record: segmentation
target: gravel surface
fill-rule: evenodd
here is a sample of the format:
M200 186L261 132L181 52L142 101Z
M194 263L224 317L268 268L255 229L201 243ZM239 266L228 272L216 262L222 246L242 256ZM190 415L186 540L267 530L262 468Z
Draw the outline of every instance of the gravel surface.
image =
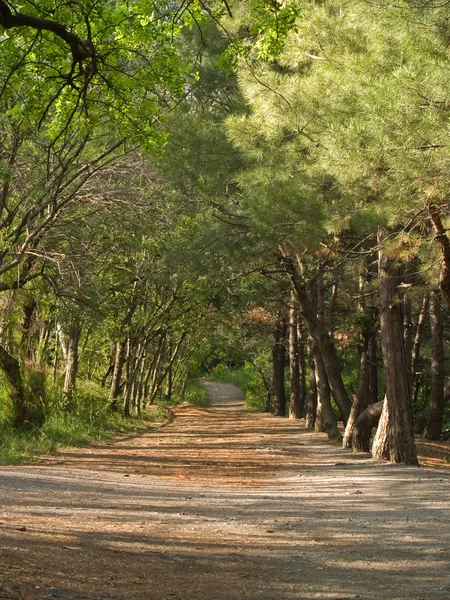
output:
M208 410L185 405L175 409L173 422L136 436L120 436L108 442L60 452L33 465L0 468L0 599L175 600L218 600L387 599L391 600L450 599L450 470L443 468L417 468L375 463L365 455L352 454L327 443L323 436L304 429L300 423L244 410L239 390L230 385L206 383L212 401Z

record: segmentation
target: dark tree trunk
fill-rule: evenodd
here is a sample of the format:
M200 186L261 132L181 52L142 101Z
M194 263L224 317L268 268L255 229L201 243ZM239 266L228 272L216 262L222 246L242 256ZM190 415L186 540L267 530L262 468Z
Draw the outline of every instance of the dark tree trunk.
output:
M37 305L34 299L30 299L23 307L23 313L22 336L20 346L21 355L25 360L30 361L33 359L33 355L34 349L32 328L33 318Z
M114 367L114 363L110 363L107 370L103 376L101 380L101 387L104 388L105 388L106 384L106 381L111 374L113 373Z
M343 441L343 448L352 448L353 434L357 418L362 414L369 404L369 353L367 348L361 352L359 383L357 392L355 396L349 419L346 426Z
M412 403L410 383L410 372L407 367L404 344L402 302L398 295L398 287L400 283L400 268L392 259L387 256L381 247L379 254L380 310L381 337L386 385L389 439L389 461L397 463L402 463L414 465L418 464L414 435L412 411ZM379 242L381 245L387 236L387 231L382 231L379 235Z
M154 355L150 368L150 387L147 402L149 405L153 404L155 400L158 393L158 382L160 378L160 373L162 362L162 360L166 345L167 337L165 332L162 332L159 339L157 348Z
M160 356L157 362L158 366L157 370L155 370L155 374L156 378L152 378L152 391L149 398L149 404L153 404L157 396L161 391L161 387L176 359L182 346L183 342L186 337L186 333L183 332L169 357L168 361L164 369L161 369L162 351L164 344L161 347Z
M412 315L411 302L408 297L404 296L403 301L403 306L404 316L403 314L404 338L405 360L407 370L409 374L409 388L412 394L413 385L412 366L413 343L412 328Z
M308 343L308 364L309 386L307 401L305 421L305 426L310 429L314 429L315 425L317 410L317 390L315 370L315 363L312 348L313 343L311 339Z
M357 391L354 396L354 400L343 438L343 447L348 449L352 448L353 433L356 421L360 415L366 409L370 402L370 356L369 347L371 338L373 338L373 324L368 320L364 320L365 325L361 329L362 344L360 350L360 363L359 382ZM366 268L365 274L360 276L360 283L359 287L362 296L369 279ZM359 304L359 309L363 315L367 309L362 299Z
M421 311L419 317L415 335L412 353L411 367L411 371L412 383L411 389L414 389L416 375L418 371L419 367L420 355L420 351L428 308L429 300L429 296L430 295L426 294L423 299Z
M373 428L378 425L381 415L384 403L384 401L382 401L369 405L360 415L356 421L353 429L352 448L354 452L370 452L370 441Z
M135 364L136 360L136 355L133 341L129 337L126 344L126 358L125 362L126 372L126 383L123 398L123 415L127 418L131 416L131 410L133 402L133 391L135 382L136 374Z
M426 425L424 430L423 437L429 440L439 440L441 435L443 422L445 402L444 387L445 389L445 364L444 337L443 333L444 329L440 305L440 299L438 294L432 292L430 296L430 319L432 342L431 379L430 401L428 409Z
M304 333L303 333L300 321L299 320L297 330L298 328L298 338L299 360L299 370L300 392L300 414L303 415L305 407L307 394L306 377L306 364L305 347L306 345Z
M111 406L114 411L117 410L117 399L119 395L120 387L122 376L123 368L125 361L125 348L126 344L124 341L116 342L116 347L113 372L110 391L109 397L111 404Z
M378 397L379 393L378 388L378 363L377 340L377 333L375 332L371 337L368 350L369 352L369 404L374 404L378 402Z
M76 379L78 372L78 368L79 358L78 353L79 345L79 341L81 333L81 327L77 324L72 324L69 329L68 336L67 350L65 374L64 387L64 392L70 400L71 398L76 386Z
M329 439L339 439L341 436L338 428L336 419L331 406L330 388L328 383L327 374L322 358L318 349L314 347L315 368L317 392L317 403L318 407L315 428L316 431L322 431L326 432Z
M415 425L414 431L418 435L423 435L424 430L428 420L429 420L428 414L429 412L430 406L427 406L415 419L414 425ZM450 402L450 383L445 387L444 396L444 409Z
M170 402L172 398L173 388L173 367L171 366L170 365L167 374L166 385L164 395L165 400L169 402Z
M290 383L290 394L289 417L293 419L300 419L302 415L304 400L304 396L301 395L300 353L298 331L298 325L295 308L294 299L291 302L289 317L289 361Z
M286 403L285 380L286 354L286 322L279 320L276 325L274 335L274 342L272 350L273 383L274 397L274 414L277 416L286 416Z
M330 387L335 401L339 409L344 425L347 421L350 413L352 403L347 392L344 384L342 378L341 370L333 342L324 325L317 316L315 308L309 297L304 284L292 260L283 255L282 262L289 277L303 316L309 332L318 348L323 359Z
M144 386L145 353L143 347L139 354L139 359L137 367L137 375L134 386L133 391L133 408L135 416L140 416L142 412L142 407L144 396L143 392Z

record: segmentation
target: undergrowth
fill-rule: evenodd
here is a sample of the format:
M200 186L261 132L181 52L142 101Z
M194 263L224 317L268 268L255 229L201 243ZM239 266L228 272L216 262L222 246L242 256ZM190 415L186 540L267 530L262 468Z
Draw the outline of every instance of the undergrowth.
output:
M185 402L201 407L207 405L208 401L207 389L202 385L200 381L196 379L189 382L188 383L184 392L182 395L175 393L169 400L162 398L157 401L157 404L161 406L175 406Z
M82 446L94 441L104 440L118 433L128 433L143 430L153 423L159 423L167 420L167 409L160 407L144 413L140 418L127 419L118 413L111 410L107 392L99 386L90 382L86 383L80 382L80 386L74 394L70 402L64 397L59 386L48 386L45 405L45 421L41 427L29 423L21 430L14 429L9 422L8 415L4 413L0 422L0 464L18 464L37 460L41 456L65 447L74 446Z

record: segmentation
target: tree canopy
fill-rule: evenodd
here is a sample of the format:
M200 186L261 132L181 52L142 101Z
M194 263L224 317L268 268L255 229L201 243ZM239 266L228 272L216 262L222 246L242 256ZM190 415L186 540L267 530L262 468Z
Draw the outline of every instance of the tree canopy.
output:
M197 379L221 363L244 370L251 404L300 419L333 437L340 437L337 420L345 423L344 446L369 452L372 427L379 426L372 449L374 456L415 464L414 431L437 439L446 430L446 321L450 297L450 241L447 235L448 217L448 26L445 6L409 3L372 5L357 0L286 2L276 0L167 2L158 0L46 2L0 0L2 64L0 68L0 280L1 300L0 365L4 378L4 426L17 427L46 420L51 406L72 410L86 380L99 386L108 410L140 415L147 404L187 399Z

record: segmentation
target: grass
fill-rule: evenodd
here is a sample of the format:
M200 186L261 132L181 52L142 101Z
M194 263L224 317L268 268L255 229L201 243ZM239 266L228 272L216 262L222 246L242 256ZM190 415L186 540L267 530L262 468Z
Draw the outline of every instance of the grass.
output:
M0 422L0 465L21 464L38 460L41 456L65 447L86 445L91 442L107 439L118 433L129 433L143 431L153 424L158 424L166 420L169 412L163 406L146 412L139 418L126 419L118 413L111 411L106 391L90 382L89 384L81 384L69 406L57 389L50 390L46 411L45 423L39 427L30 423L23 430L17 430L11 427L6 419Z
M208 405L208 397L206 389L199 380L193 380L189 382L183 395L174 394L170 401L162 399L157 401L157 404L163 407L166 406L175 406L185 402L202 407Z
M235 385L240 388L243 393L245 394L254 376L252 371L243 369L233 370L219 363L208 375L207 378L220 383L227 383Z

